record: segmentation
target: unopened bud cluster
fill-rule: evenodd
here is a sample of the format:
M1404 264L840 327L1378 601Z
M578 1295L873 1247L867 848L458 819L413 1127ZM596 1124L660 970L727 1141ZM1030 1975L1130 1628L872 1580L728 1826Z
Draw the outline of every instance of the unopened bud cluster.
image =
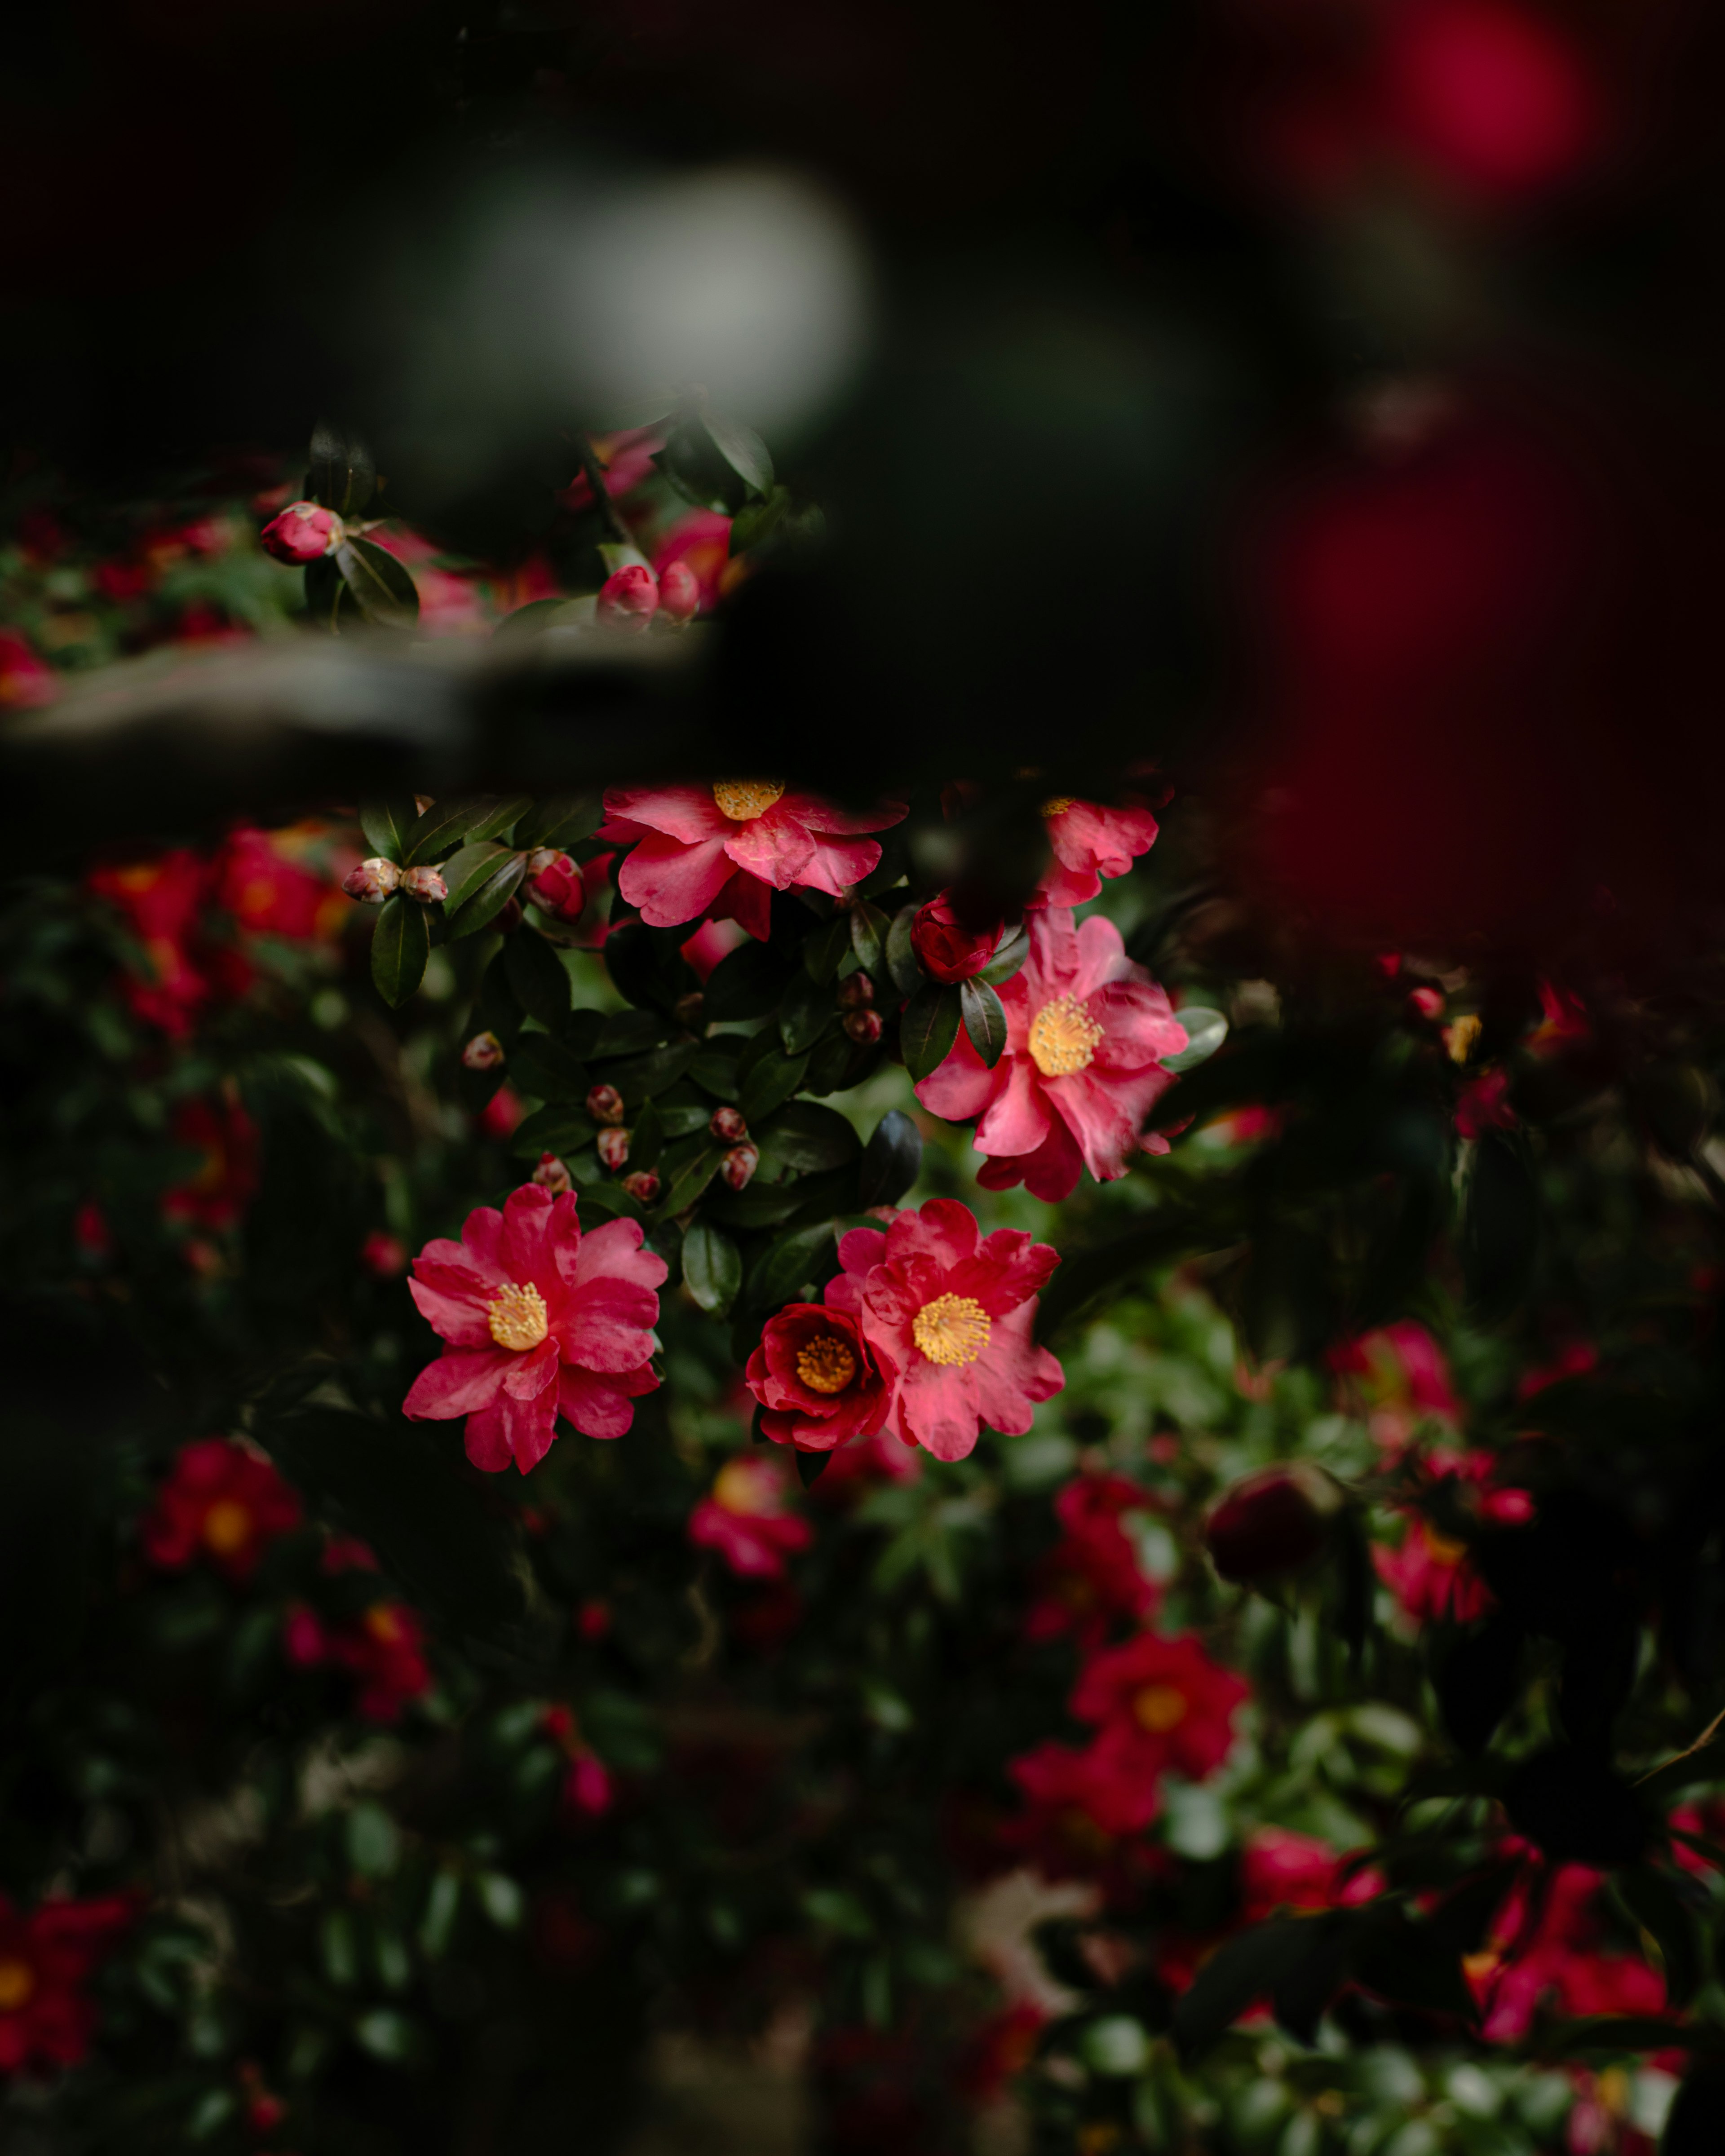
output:
M660 576L640 563L622 567L608 578L597 596L596 618L601 625L636 634L647 629L656 616L680 628L693 618L701 606L699 580L684 562L669 563Z
M379 904L397 890L401 881L401 872L397 865L383 857L372 857L364 861L345 875L341 886L348 896L362 903Z
M422 865L406 870L400 875L399 889L407 896L423 904L439 903L447 897L447 885L439 869L431 865Z

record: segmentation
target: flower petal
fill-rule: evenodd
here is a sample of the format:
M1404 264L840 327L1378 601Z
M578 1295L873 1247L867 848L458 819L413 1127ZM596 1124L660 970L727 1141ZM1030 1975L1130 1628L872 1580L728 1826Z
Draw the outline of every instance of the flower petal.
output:
M1055 1395L1065 1387L1064 1373L1056 1358L1034 1343L1032 1335L1035 1312L1028 1303L993 1320L989 1346L974 1366L976 1404L985 1423L1004 1435L1023 1435L1031 1427L1035 1404Z
M578 1432L591 1438L605 1440L620 1437L630 1428L633 1418L632 1399L655 1389L660 1381L649 1368L603 1377L565 1364L560 1376L557 1409Z
M974 1447L979 1432L981 1418L976 1396L975 1373L978 1365L953 1366L937 1364L919 1356L901 1378L896 1401L896 1418L901 1427L937 1460L953 1461L967 1457Z
M508 1351L492 1346L480 1353L452 1348L420 1373L403 1404L403 1413L412 1419L450 1419L489 1406L501 1394L505 1371L513 1358Z
M803 880L803 871L814 857L815 843L800 823L785 813L782 801L761 816L732 826L724 841L724 850L732 863L777 889L786 890Z
M707 784L680 784L669 786L607 788L603 803L607 817L624 819L689 845L725 835L732 827Z
M457 1348L480 1348L491 1345L487 1314L488 1302L495 1291L495 1283L482 1279L472 1267L430 1265L423 1258L415 1262L415 1277L408 1283L410 1294L420 1312L439 1336Z
M722 839L716 836L691 845L676 839L656 834L645 839L629 853L619 872L619 890L628 902L639 907L643 920L651 927L676 926L699 917L717 896L732 872Z
M1005 1083L998 1089L976 1129L975 1145L983 1153L1024 1154L1034 1151L1046 1137L1050 1120L1041 1074L1028 1055L1007 1057L995 1075L998 1081L1004 1070Z
M931 1112L948 1122L963 1122L984 1113L998 1087L1006 1083L1008 1073L998 1070L991 1071L982 1060L962 1025L951 1051L936 1070L916 1085L916 1096Z

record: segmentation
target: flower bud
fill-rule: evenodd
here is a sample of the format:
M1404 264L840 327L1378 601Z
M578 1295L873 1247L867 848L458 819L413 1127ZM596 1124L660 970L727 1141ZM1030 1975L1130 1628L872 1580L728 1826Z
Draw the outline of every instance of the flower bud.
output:
M463 1050L461 1060L465 1069L483 1072L499 1068L506 1059L502 1045L494 1033L485 1030L471 1038Z
M699 581L685 562L680 560L668 565L659 578L659 604L660 613L670 621L680 625L687 622L700 610L701 597Z
M396 889L401 881L401 872L397 865L382 857L372 857L349 872L343 879L342 888L350 897L362 903L379 904Z
M598 1134L596 1146L599 1159L607 1168L614 1171L626 1165L629 1151L629 1133L626 1129L614 1126L601 1129Z
M1325 1471L1308 1462L1296 1461L1270 1466L1244 1477L1224 1493L1210 1512L1205 1527L1205 1539L1213 1563L1223 1579L1252 1585L1274 1580L1300 1568L1318 1554L1327 1542L1331 1519L1344 1502L1339 1487Z
M883 1033L883 1021L879 1013L871 1009L857 1009L848 1012L842 1022L844 1030L851 1040L860 1045L871 1045L879 1041Z
M659 588L651 570L639 564L622 567L608 578L598 594L596 618L600 624L635 633L646 629L659 604Z
M644 1206L651 1205L657 1199L660 1187L660 1178L655 1172L642 1170L633 1173L622 1179L621 1188Z
M621 1095L613 1086L603 1083L593 1086L588 1094L585 1104L587 1114L597 1123L615 1125L622 1123L625 1110Z
M447 896L447 886L439 869L430 865L407 869L401 875L399 888L408 896L423 904L442 901Z
M874 1004L875 995L875 984L868 973L860 972L851 975L840 983L838 992L838 999L841 1006L848 1010L866 1008Z
M936 980L947 983L958 983L980 973L993 960L1004 930L1004 916L996 911L973 917L957 904L952 892L947 891L922 906L913 918L911 937L914 952L925 973Z
M364 1270L376 1278L385 1279L398 1277L406 1271L409 1260L408 1252L400 1239L385 1230L373 1230L365 1237L360 1250L360 1263Z
M567 1166L559 1158L548 1152L542 1154L531 1175L531 1181L557 1195L567 1192L572 1188L572 1179Z
M278 560L292 566L304 566L334 552L346 536L342 521L336 513L313 502L302 501L290 505L264 528L259 540L265 551Z
M542 848L531 855L528 865L530 876L529 894L534 903L547 912L571 921L578 919L586 906L586 896L580 869L568 855Z
M526 872L529 878L536 878L557 862L562 861L573 867L567 857L554 848L541 847L528 853L526 860Z
M710 1130L712 1135L731 1145L747 1138L747 1125L739 1109L730 1106L721 1106L714 1111L710 1119Z
M434 805L434 798L417 793L413 796L416 815L422 817Z
M729 1188L735 1191L741 1191L752 1178L758 1166L759 1150L753 1143L746 1142L732 1147L726 1153L720 1167L720 1174Z

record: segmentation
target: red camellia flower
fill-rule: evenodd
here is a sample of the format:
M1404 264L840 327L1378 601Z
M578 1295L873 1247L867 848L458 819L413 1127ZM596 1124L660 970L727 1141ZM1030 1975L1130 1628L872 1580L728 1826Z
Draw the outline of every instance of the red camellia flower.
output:
M368 1720L385 1723L397 1722L406 1707L431 1690L431 1673L424 1652L424 1626L417 1612L401 1602L380 1599L354 1618L331 1624L303 1604L290 1609L285 1623L284 1644L288 1661L299 1667L337 1666L347 1671L356 1681L355 1711Z
M559 1413L584 1435L614 1439L631 1426L633 1399L657 1388L649 1363L665 1262L643 1245L639 1224L615 1219L583 1235L572 1192L557 1195L531 1183L511 1194L502 1212L481 1207L468 1215L460 1242L433 1240L415 1261L410 1290L421 1312L449 1344L442 1357L420 1373L403 1405L413 1419L466 1419L465 1441L469 1458L482 1470L531 1469L550 1448Z
M84 1994L83 1984L136 1916L136 1905L129 1897L116 1896L84 1902L49 1900L24 1916L0 1894L0 2072L13 2074L29 2067L64 2068L84 2059L96 2024L96 2008Z
M1108 1732L1081 1751L1050 1740L1008 1763L1008 1772L1026 1800L1027 1814L1008 1830L1008 1837L1048 1880L1091 1876L1118 1860L1121 1845L1142 1834L1156 1815L1159 1802L1156 1776L1137 1746L1117 1732Z
M193 1176L164 1192L161 1207L165 1219L217 1230L237 1224L258 1187L258 1137L255 1124L237 1101L194 1100L182 1102L175 1111L170 1131L175 1145L199 1152L202 1162Z
M711 1494L696 1505L688 1523L689 1539L697 1547L715 1549L732 1573L744 1578L776 1580L785 1577L786 1558L809 1546L814 1536L807 1522L787 1508L792 1489L783 1461L774 1457L744 1455L730 1460L716 1476Z
M882 1373L865 1340L856 1306L856 1283L842 1275L828 1286L826 1305L792 1304L769 1319L746 1368L747 1383L761 1406L760 1430L770 1440L808 1450L827 1451L854 1437L870 1437L882 1429L891 1402L891 1378Z
M1418 1625L1445 1618L1463 1625L1477 1620L1492 1605L1491 1594L1471 1563L1467 1544L1442 1533L1428 1518L1414 1515L1399 1548L1374 1547L1371 1555L1378 1576L1390 1589L1404 1614ZM1423 1463L1434 1481L1455 1481L1463 1486L1463 1500L1479 1518L1499 1526L1521 1526L1533 1517L1534 1504L1529 1491L1516 1487L1484 1488L1497 1464L1492 1455L1484 1452L1462 1455L1453 1453L1428 1453Z
M146 862L96 868L87 878L88 891L120 910L141 947L147 973L127 972L125 985L127 1004L136 1015L174 1037L184 1036L213 986L186 948L198 930L199 913L208 891L208 872L202 860L188 850L177 850Z
M305 942L336 932L346 914L336 886L309 871L282 851L275 837L259 829L243 828L231 834L213 867L214 897L243 929Z
M1384 1889L1383 1876L1371 1866L1361 1866L1343 1876L1343 1856L1320 1838L1267 1825L1254 1830L1246 1840L1240 1863L1241 1915L1244 1922L1256 1922L1283 1909L1310 1910L1355 1906L1375 1897Z
M1525 1867L1493 1921L1485 1946L1464 1959L1464 1971L1484 2013L1483 2032L1489 2042L1514 2042L1527 2035L1541 2001L1550 1997L1560 2012L1569 2016L1658 2015L1666 2009L1665 1985L1656 1971L1635 1956L1597 1950L1600 1924L1595 1905L1606 1874L1577 1863L1554 1866L1542 1892L1537 1860Z
M309 501L291 503L263 528L260 544L274 558L292 566L304 566L334 552L345 536L341 520L334 512Z
M1332 1519L1342 1502L1341 1491L1332 1478L1311 1462L1295 1460L1259 1470L1235 1483L1212 1509L1205 1523L1205 1542L1219 1575L1231 1583L1250 1584L1279 1578L1304 1566L1326 1546Z
M1138 1485L1119 1475L1081 1474L1060 1491L1053 1507L1065 1533L1037 1570L1038 1594L1025 1617L1024 1637L1038 1642L1071 1635L1088 1650L1101 1645L1111 1621L1141 1622L1155 1606L1158 1589L1141 1569L1136 1548L1121 1525L1122 1514L1147 1507L1147 1495Z
M893 1385L888 1424L899 1437L949 1461L968 1455L984 1422L1004 1435L1023 1435L1032 1424L1034 1404L1059 1393L1065 1381L1056 1358L1033 1342L1038 1293L1058 1262L1058 1254L1022 1231L1001 1229L981 1239L976 1216L957 1201L934 1199L916 1212L901 1212L887 1229L854 1229L839 1243L839 1260L860 1301L864 1335L880 1368Z
M239 1444L214 1436L187 1444L178 1452L172 1472L141 1526L141 1540L149 1562L165 1570L182 1570L201 1553L236 1584L249 1580L267 1545L298 1526L303 1515L299 1498L271 1464Z
M989 1157L978 1179L987 1188L1007 1188L1021 1181L1038 1197L1052 1203L1070 1195L1086 1165L1100 1182L1122 1176L1148 1107L1174 1081L1159 1060L1186 1047L1188 1037L1164 993L1146 970L1127 957L1119 929L1099 915L1076 927L1072 912L1062 907L1030 915L1025 923L1030 947L1023 967L999 991L1009 1025L1006 1049L991 1071L962 1027L947 1060L915 1089L924 1105L948 1122L977 1117L976 1148ZM1154 1139L1151 1149L1167 1150L1166 1140Z
M1113 808L1060 796L1043 803L1041 813L1054 860L1027 905L1030 907L1074 908L1098 896L1103 878L1127 874L1135 858L1147 851L1158 837L1158 824L1147 809L1130 807Z
M881 858L879 844L857 834L886 828L907 814L907 804L891 801L867 812L848 812L773 779L738 779L703 785L612 788L605 793L606 839L635 842L619 875L619 889L649 927L672 927L706 916L735 919L762 942L770 933L770 894L774 889L812 888L836 896L870 874Z
M992 963L1005 932L1004 916L997 911L973 914L952 891L941 892L918 909L910 932L913 948L923 971L934 979L951 985L973 978Z
M1123 1645L1098 1652L1081 1671L1070 1703L1075 1717L1123 1733L1153 1772L1171 1769L1189 1781L1199 1781L1222 1764L1232 1746L1234 1715L1250 1694L1244 1680L1210 1661L1194 1635L1163 1637L1146 1633Z
M650 569L639 563L620 567L607 578L598 594L596 619L614 629L639 633L648 627L659 605L658 582Z
M52 701L59 691L59 678L54 669L39 656L23 636L12 630L0 631L0 710L33 708Z

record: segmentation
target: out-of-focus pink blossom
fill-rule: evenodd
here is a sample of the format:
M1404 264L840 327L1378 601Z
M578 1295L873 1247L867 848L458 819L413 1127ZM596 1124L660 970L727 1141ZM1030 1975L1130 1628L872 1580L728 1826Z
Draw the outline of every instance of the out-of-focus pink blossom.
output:
M696 1547L713 1549L740 1578L776 1580L785 1577L786 1558L808 1548L814 1537L809 1522L790 1510L791 1483L783 1461L777 1456L744 1455L729 1460L716 1476L710 1495L696 1505L688 1525L689 1539Z

